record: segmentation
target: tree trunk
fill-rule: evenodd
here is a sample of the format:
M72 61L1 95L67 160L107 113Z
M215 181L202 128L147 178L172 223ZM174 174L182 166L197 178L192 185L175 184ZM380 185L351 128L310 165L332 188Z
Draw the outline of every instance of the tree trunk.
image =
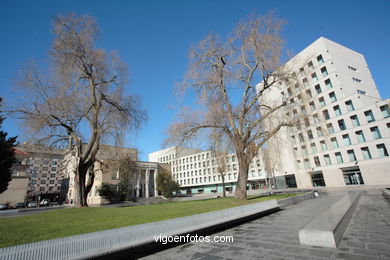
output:
M76 190L75 199L75 205L79 207L88 207L87 198L88 192L87 194L86 187L86 178L87 170L86 170L79 166L79 168L77 172L76 171L75 186L75 192Z
M221 174L222 180L223 193L223 197L226 197L226 193L225 182L225 178L224 174Z
M244 200L247 198L247 191L246 189L247 185L248 173L249 167L249 163L247 163L247 161L244 156L241 156L237 155L237 157L239 165L239 173L238 178L237 185L234 197L237 199Z

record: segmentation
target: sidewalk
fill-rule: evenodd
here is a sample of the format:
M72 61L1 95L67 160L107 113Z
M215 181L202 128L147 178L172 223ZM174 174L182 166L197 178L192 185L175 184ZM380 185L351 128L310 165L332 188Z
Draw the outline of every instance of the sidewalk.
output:
M225 244L201 243L190 243L159 252L143 259L232 259L321 259L348 259L352 260L369 259L390 259L390 216L390 203L384 199L379 190L372 190L363 195L348 227L338 249L304 246L299 245L298 230L316 216L328 208L335 202L343 197L347 193L340 191L321 194L319 198L306 201L268 216L256 220L215 234L221 236L234 235L234 242Z

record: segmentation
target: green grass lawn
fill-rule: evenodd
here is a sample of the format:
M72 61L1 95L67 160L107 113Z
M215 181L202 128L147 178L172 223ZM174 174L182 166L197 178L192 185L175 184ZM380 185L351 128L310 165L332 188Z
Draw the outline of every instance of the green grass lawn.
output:
M298 194L284 194L264 197L251 197L247 200L237 200L233 198L223 198L194 201L176 202L172 202L150 205L116 208L107 208L103 207L95 208L72 208L56 210L32 215L10 218L0 218L0 247L4 247L44 240L109 229L175 218L228 208L239 206L271 199L281 199L297 195Z

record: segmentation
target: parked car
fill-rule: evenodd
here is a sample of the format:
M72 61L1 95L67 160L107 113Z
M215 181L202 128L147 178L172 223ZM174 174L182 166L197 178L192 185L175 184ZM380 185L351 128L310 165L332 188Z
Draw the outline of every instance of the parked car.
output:
M37 207L38 205L36 201L30 201L27 206L29 208Z
M40 207L46 206L47 208L50 204L50 200L48 199L43 199L39 204Z
M20 202L15 204L15 208L25 208L26 206L27 205L23 202Z
M8 208L7 205L3 204L0 204L0 210L4 210Z

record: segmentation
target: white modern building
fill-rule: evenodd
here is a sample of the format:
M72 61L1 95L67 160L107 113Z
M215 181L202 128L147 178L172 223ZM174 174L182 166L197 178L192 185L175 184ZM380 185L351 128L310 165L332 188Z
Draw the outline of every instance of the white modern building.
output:
M352 185L375 185L390 184L390 159L388 149L390 149L390 116L389 107L390 99L382 100L363 55L325 38L321 37L285 64L292 72L296 80L283 82L271 89L264 98L270 100L287 100L295 104L296 109L281 111L283 117L300 117L300 123L297 128L282 128L276 136L270 140L268 146L270 150L272 162L268 162L270 172L265 172L263 156L259 154L253 161L249 173L249 188L257 189L266 184L266 179L275 176L277 189L290 187L307 188L320 186L337 187ZM170 163L173 177L180 184L183 192L196 193L222 191L222 181L215 156L209 151L203 151L174 147L149 154L149 161ZM238 173L238 164L234 154L226 156L225 184L234 191Z
M298 78L293 82L284 82L277 88L267 94L273 98L283 98L292 102L296 102L298 109L291 111L284 111L286 117L297 116L301 117L299 126L295 128L283 128L274 139L270 141L270 147L277 147L284 160L279 159L276 173L279 183L283 184L285 175L294 175L298 187L326 186L331 187L350 185L373 185L390 184L390 158L388 152L390 148L390 118L389 107L390 99L382 100L380 96L363 55L325 38L321 37L289 61L285 66L293 69ZM277 153L274 158L278 161Z
M207 151L185 148L176 146L149 154L149 162L161 162L170 164L173 179L179 183L181 188L182 193L192 194L216 192L223 192L222 178L224 178L225 186L225 191L231 192L235 190L238 174L238 163L235 154L228 154L222 158L211 151ZM265 173L264 166L261 162L260 153L253 161L250 166L248 181L249 179L249 189L259 189L265 187L267 181ZM225 169L221 170L223 164Z

